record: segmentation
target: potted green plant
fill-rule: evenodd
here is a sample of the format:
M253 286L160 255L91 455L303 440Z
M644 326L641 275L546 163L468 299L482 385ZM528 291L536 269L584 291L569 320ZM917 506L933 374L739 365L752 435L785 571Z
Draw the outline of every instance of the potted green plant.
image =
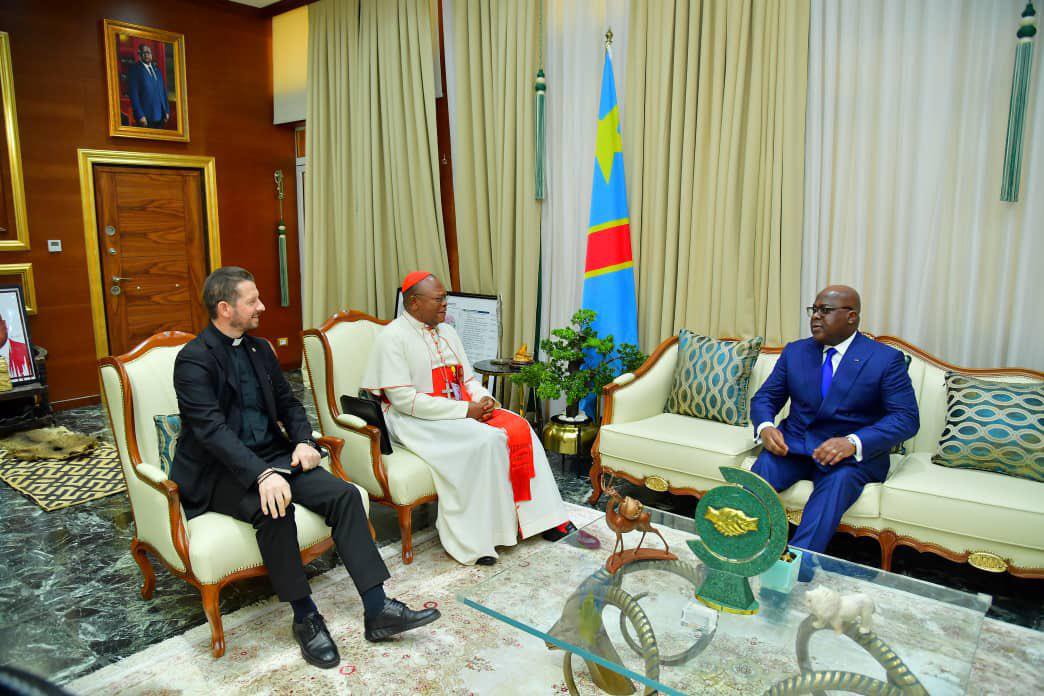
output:
M540 399L551 400L564 397L566 401L565 415L569 421L577 421L581 401L589 395L601 393L602 388L622 373L634 370L644 362L647 356L631 343L616 345L612 335L602 337L591 327L597 315L595 311L581 309L572 316L569 326L552 330L551 337L540 342L540 347L546 359L527 366L511 378L515 383L532 388Z

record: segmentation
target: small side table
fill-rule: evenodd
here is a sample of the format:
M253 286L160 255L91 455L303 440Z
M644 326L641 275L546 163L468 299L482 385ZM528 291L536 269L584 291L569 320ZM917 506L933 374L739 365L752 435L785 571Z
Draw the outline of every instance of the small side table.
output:
M496 378L495 390L492 395L506 408L510 405L509 400L511 392L508 386L511 376L520 372L522 368L518 365L510 363L504 364L495 363L491 360L484 360L476 362L473 367L474 371L482 376L482 382L484 387L488 388L490 378ZM521 401L520 416L526 418L530 393L530 388L523 386L520 395Z
M41 427L54 425L54 417L49 400L45 362L48 352L42 347L34 346L34 361L40 381L17 386L7 392L0 392L0 437L13 432Z

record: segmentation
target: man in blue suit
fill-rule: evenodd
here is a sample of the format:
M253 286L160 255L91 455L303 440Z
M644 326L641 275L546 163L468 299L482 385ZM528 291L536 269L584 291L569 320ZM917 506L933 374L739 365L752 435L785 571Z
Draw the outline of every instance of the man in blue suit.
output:
M861 305L858 293L848 286L830 286L819 293L813 306L808 308L812 337L787 344L769 377L751 401L751 417L764 447L752 470L767 480L778 491L787 489L799 480L811 480L814 486L791 545L822 553L847 509L858 499L865 484L884 481L889 469L889 453L893 446L913 436L919 428L918 406L901 352L858 333ZM789 398L790 414L775 428L774 419Z
M169 106L163 77L153 60L151 48L143 43L138 50L139 60L129 70L127 87L133 113L133 125L154 128L165 128L169 115Z

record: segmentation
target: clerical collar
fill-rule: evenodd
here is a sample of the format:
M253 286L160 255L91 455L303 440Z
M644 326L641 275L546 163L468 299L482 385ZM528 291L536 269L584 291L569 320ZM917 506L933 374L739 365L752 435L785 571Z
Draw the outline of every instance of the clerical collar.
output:
M219 337L222 343L227 346L234 347L238 347L245 338L245 333L236 338L229 337L212 324L215 332Z

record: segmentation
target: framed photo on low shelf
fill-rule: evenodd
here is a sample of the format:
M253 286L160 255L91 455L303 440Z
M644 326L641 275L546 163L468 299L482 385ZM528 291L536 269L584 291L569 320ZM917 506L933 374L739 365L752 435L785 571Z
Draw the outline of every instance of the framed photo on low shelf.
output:
M6 32L0 32L0 106L3 116L3 123L0 132L0 251L25 251L30 249L21 161L18 125L9 37Z
M184 35L134 24L106 19L104 25L105 60L108 87L109 131L111 136L187 142L189 137Z
M34 359L21 287L13 285L0 285L0 358L5 358L12 386L17 386L34 382L39 380Z

